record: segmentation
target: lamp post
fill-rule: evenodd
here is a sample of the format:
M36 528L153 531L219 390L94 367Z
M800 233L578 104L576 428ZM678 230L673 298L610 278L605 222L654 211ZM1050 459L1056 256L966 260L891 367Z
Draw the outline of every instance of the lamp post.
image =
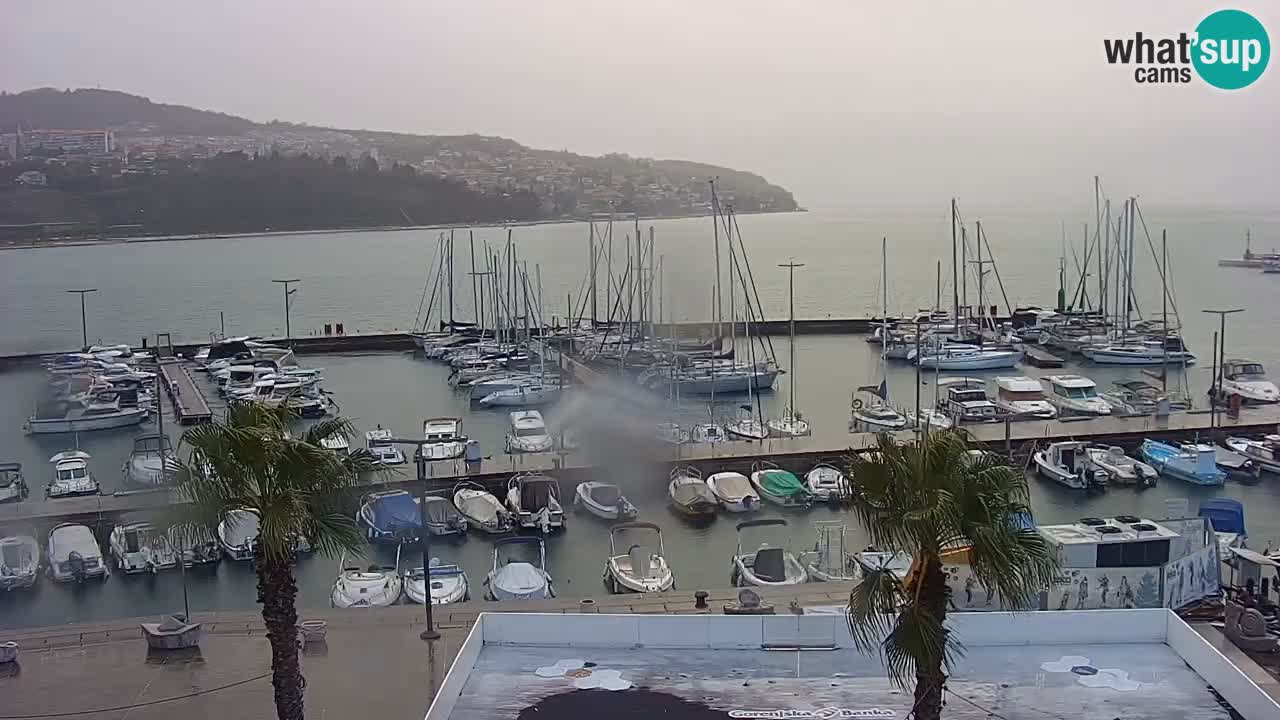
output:
M431 595L431 574L430 555L431 549L426 497L426 474L425 469L427 462L426 456L421 451L427 441L420 439L392 438L390 443L414 446L418 480L423 482L424 491L422 497L418 498L419 505L420 527L419 543L422 555L426 628L420 635L421 640L430 641L439 639L441 635L434 625L433 606Z
M1220 400L1221 392L1222 363L1225 359L1226 338L1225 333L1225 323L1227 315L1244 312L1244 308L1234 308L1230 309L1203 309L1203 313L1219 315L1220 321L1220 328L1218 336L1218 355L1214 359L1216 366L1211 386L1211 429L1216 427L1217 405Z
M300 283L300 279L273 279L271 282L283 285L284 293L285 327L285 340L291 339L290 314L290 298L297 290L290 290L289 287L292 284Z
M77 293L80 297L80 303L82 326L82 349L87 350L89 346L87 339L87 325L86 318L85 295L91 293L95 293L99 290L95 288L88 288L86 289L70 289L66 291L69 293Z

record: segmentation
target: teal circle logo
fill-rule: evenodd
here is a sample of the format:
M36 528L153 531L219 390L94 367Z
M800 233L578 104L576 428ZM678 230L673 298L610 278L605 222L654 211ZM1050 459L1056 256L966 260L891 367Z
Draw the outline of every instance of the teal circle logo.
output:
M1219 89L1234 90L1246 87L1256 81L1264 72L1269 61L1270 51L1269 37L1263 25L1250 14L1239 10L1230 9L1217 11L1204 18L1196 28L1197 39L1192 61L1197 72L1204 81Z

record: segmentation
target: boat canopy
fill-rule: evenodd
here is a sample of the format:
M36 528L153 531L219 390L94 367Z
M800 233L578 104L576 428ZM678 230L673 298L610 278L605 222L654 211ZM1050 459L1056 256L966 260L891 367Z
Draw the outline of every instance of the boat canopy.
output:
M704 483L700 482L689 482L687 483L677 483L674 488L673 493L673 499L682 504L689 504L699 500L715 503L715 499L713 495Z
M1240 501L1228 498L1211 498L1202 502L1199 511L1199 516L1210 520L1215 532L1233 533L1241 535L1245 534L1244 508Z
M547 507L554 494L553 489L555 481L547 478L531 478L520 481L520 505L523 510L530 511Z
M587 493L593 502L603 506L613 506L619 504L622 494L617 486L605 484L599 484L587 488Z
M762 471L760 483L764 490L773 495L787 497L798 495L807 495L809 491L798 479L795 475L788 471L776 469Z
M397 493L378 497L372 501L373 524L376 528L386 531L421 528L421 522L419 509L413 497L407 493Z
M426 512L429 522L439 524L445 524L455 519L459 514L450 501L444 498L436 497L425 497L426 505Z

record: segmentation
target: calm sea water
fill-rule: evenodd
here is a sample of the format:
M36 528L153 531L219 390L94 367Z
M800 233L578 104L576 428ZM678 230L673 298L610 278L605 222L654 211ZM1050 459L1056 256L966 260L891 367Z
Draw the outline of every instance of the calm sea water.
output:
M413 322L437 233L413 231L150 243L0 252L0 296L7 310L0 318L0 353L48 351L79 345L79 307L67 287L99 287L89 304L90 336L108 342L134 341L159 329L193 341L218 328L218 311L225 313L228 332L276 334L284 322L276 276L303 279L292 313L295 332L343 321L350 331L405 328ZM879 303L879 236L889 237L889 310L897 313L933 304L935 262L950 255L946 209L936 217L872 217L818 213L745 217L740 221L767 316L785 316L786 277L776 265L793 257L807 266L797 272L796 313L802 317L870 315ZM1251 356L1280 369L1280 343L1274 342L1276 276L1215 266L1217 258L1241 253L1240 228L1251 224L1260 249L1267 238L1280 236L1280 219L1185 213L1161 217L1148 213L1148 223L1167 224L1177 300L1189 344L1207 360L1187 374L1190 387L1200 396L1209 381L1208 351L1216 321L1198 311L1204 307L1239 306L1250 311L1231 320L1229 354ZM500 454L505 414L473 411L446 384L447 369L407 354L309 356L304 363L326 368L326 386L361 430L381 424L412 434L427 415L464 415L467 431L489 451ZM26 627L155 614L182 606L178 574L154 577L112 577L107 583L68 588L44 581L31 591L0 596L0 627ZM1223 494L1245 500L1254 545L1280 540L1280 521L1275 519L1280 482L1265 476L1261 484L1206 492L1171 481L1143 494L1116 489L1103 498L1087 498L1033 478L1033 505L1040 522L1065 522L1084 515L1127 513L1160 517L1165 499ZM736 537L729 516L703 528L687 524L666 508L665 478L612 470L610 475L640 507L641 519L661 523L680 588L724 586ZM874 348L855 335L798 338L797 406L822 427L845 427L850 389L875 379L878 357ZM1013 216L983 220L1011 302L1050 305L1054 296L1060 240L1056 217ZM682 220L653 223L664 262L667 312L676 319L707 319L713 272L709 221ZM47 479L47 457L70 444L70 437L22 435L20 425L35 401L43 376L33 370L0 374L0 459L22 461L37 495ZM514 233L522 255L541 270L547 312L562 313L566 294L579 295L586 253L585 225L519 227ZM597 596L608 539L606 523L575 517L568 531L548 541L549 568L563 596ZM254 578L248 565L225 563L189 576L192 610L254 609ZM81 438L107 491L117 488L135 430L85 434ZM491 562L492 545L480 536L437 544L435 554L464 565L477 589ZM300 603L325 608L338 560L311 556L299 566ZM811 520L841 517L820 507L802 515L788 514L796 547L812 543ZM903 368L890 368L891 393L903 405L912 402L915 375ZM1158 308L1159 292L1149 263L1139 265L1138 291L1146 306ZM458 277L457 316L469 318L469 283ZM763 401L776 414L786 402L785 380ZM1091 368L1087 372L1101 384L1137 373ZM689 419L706 413L705 406L688 403L678 412ZM852 545L866 543L861 529L849 518ZM487 228L476 235L500 243L506 232ZM785 339L774 338L780 356L785 357ZM454 253L465 263L462 241Z

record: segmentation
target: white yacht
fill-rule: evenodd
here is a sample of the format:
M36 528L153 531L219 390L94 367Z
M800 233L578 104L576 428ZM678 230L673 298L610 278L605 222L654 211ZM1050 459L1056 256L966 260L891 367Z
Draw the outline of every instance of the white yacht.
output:
M975 423L994 422L998 420L999 412L996 404L989 399L986 393L984 380L978 378L960 377L940 378L936 383L937 389L942 395L939 408L950 417L962 423Z
M674 588L674 576L666 560L661 531L658 525L645 522L629 522L614 525L610 530L610 552L604 570L604 581L607 589L614 594L625 592L662 592ZM625 554L618 553L616 539L619 534L629 532L651 531L656 539L656 549L640 543L631 544Z
M1173 365L1188 365L1195 362L1195 356L1185 349L1179 350L1166 349L1160 342L1123 342L1081 348L1081 353L1093 363L1101 365L1141 365L1150 366L1166 364Z
M995 378L997 393L994 401L997 408L1009 414L1018 416L1022 418L1053 419L1057 414L1055 407L1047 400L1041 382L1026 376L1003 376Z
M116 525L110 536L110 549L117 568L127 574L164 571L177 567L178 558L167 536L161 533L150 523L141 522L124 525Z
M1244 359L1228 359L1223 362L1221 388L1223 395L1229 397L1233 395L1240 397L1245 404L1259 404L1280 402L1280 392L1275 384L1267 378L1263 365L1255 361Z
M46 488L46 498L54 498L100 494L100 485L86 464L91 457L87 452L76 450L57 453L48 460L54 467L54 476Z
M1022 359L1023 351L1010 349L990 349L975 347L944 347L936 351L923 351L917 361L921 368L950 371L1004 369L1013 368Z
M750 404L739 408L736 418L724 425L727 432L732 436L745 440L764 440L769 436L770 428L759 420L752 411Z
M356 608L386 607L396 602L401 596L403 581L398 569L401 546L396 545L396 564L392 566L371 565L366 569L347 565L345 553L341 556L339 573L334 583L331 593L331 603L333 607L345 609Z
M423 435L425 442L416 454L429 461L448 460L462 457L466 450L467 439L462 430L462 419L453 417L426 418L423 423Z
M110 567L104 560L96 538L87 526L69 523L63 523L53 528L48 537L47 557L49 564L49 575L56 581L63 582L99 578L106 579L110 574Z
M1098 395L1096 383L1088 378L1074 374L1044 376L1041 381L1046 387L1046 400L1057 408L1059 416L1074 415L1111 415L1111 405Z
M469 597L469 581L466 572L457 564L442 564L438 557L431 557L430 562L430 602L435 606L467 601ZM415 567L405 571L403 577L404 594L412 603L426 604L428 594L426 573L422 567Z
M506 452L511 453L528 453L545 452L551 450L554 444L540 412L533 410L524 410L510 413L510 427L506 436Z
M905 429L907 425L907 418L888 405L881 396L864 388L860 391L867 399L859 398L856 391L852 400L852 416L850 427L851 432L885 432Z
M365 435L366 448L372 457L374 463L381 466L390 467L404 465L407 461L403 452L392 443L395 434L388 428L383 428L380 424L376 429L367 431Z
M29 417L25 425L26 432L33 434L58 433L74 433L117 428L136 425L147 419L149 412L145 406L121 407L119 396L98 395L76 396L38 404L34 414Z
M548 404L556 400L561 396L562 386L555 384L539 384L523 385L505 390L499 390L486 395L478 400L477 404L482 407L505 407L512 406L521 407Z
M1073 489L1091 490L1105 488L1109 477L1106 471L1094 465L1087 452L1088 444L1082 441L1062 441L1049 443L1045 449L1037 451L1033 454L1033 460L1040 475Z
M26 535L0 536L0 590L9 591L16 589L30 587L36 582L40 561L39 545L33 536Z

